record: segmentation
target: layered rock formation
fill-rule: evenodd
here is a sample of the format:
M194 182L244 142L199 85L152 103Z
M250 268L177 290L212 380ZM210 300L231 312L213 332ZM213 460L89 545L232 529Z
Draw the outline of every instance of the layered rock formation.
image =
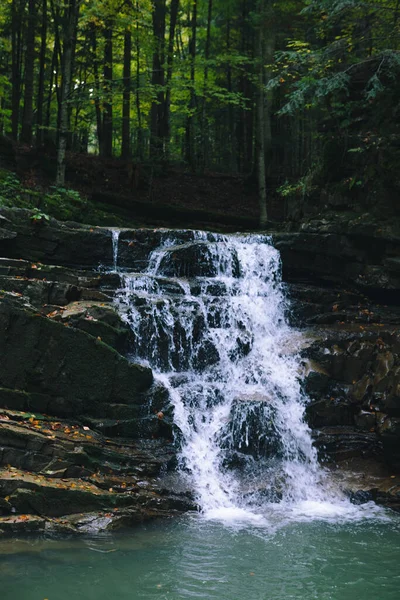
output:
M123 526L156 516L163 516L195 507L187 495L179 495L166 488L159 477L175 467L175 455L165 390L154 384L151 370L131 362L126 357L130 343L130 331L113 309L112 298L120 278L110 272L113 260L111 232L72 224L34 222L28 212L8 210L1 215L0 266L0 513L0 530L6 531L54 529L72 531Z
M303 224L300 230L282 232L274 235L274 241L282 256L283 274L291 299L290 320L306 330L309 341L303 351L306 374L304 388L311 400L307 410L308 420L314 431L316 445L323 461L352 470L361 470L365 477L370 473L389 476L380 489L376 479L370 484L372 496L386 501L394 507L400 507L400 490L398 474L400 470L400 230L398 223L376 222L365 215L352 220L315 220Z
M0 531L86 531L92 527L107 529L195 508L188 493L166 483L165 475L174 471L176 461L167 391L155 384L150 370L127 360L132 343L131 332L115 311L112 300L120 279L113 269L112 233L106 229L34 219L29 211L4 209L0 212ZM306 391L311 401L306 411L322 461L362 474L342 482L357 501L372 498L396 508L400 505L399 469L400 465L400 268L400 235L393 229L362 223L309 223L300 231L285 231L274 234L274 241L282 255L284 277L291 299L291 320L307 331L303 349ZM144 271L150 252L159 245L164 230L120 231L118 264L132 271ZM207 268L202 242L175 249L170 275L201 276L201 269Z

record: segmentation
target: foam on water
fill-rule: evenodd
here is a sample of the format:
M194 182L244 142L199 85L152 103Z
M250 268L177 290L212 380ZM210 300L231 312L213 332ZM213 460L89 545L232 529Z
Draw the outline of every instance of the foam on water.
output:
M318 463L309 428L304 419L305 398L300 384L301 362L296 349L296 335L285 320L286 302L280 274L280 256L265 235L222 235L193 232L190 240L183 243L178 232L165 238L161 245L151 253L145 273L121 274L121 288L115 298L122 317L131 325L135 340L135 359L150 365L157 380L168 389L178 433L180 469L188 475L202 511L207 518L227 521L244 520L261 525L267 514L285 514L285 518L304 519L331 519L356 518L370 513L352 505L330 484L328 476ZM113 232L113 251L118 252L118 236ZM118 269L116 253L114 271Z

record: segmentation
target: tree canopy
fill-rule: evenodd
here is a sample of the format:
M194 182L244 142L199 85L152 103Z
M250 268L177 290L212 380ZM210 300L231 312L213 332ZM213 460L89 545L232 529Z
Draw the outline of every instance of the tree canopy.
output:
M197 172L208 170L244 174L258 181L261 221L265 223L268 194L277 188L282 196L301 195L328 180L341 191L364 191L377 178L396 188L395 168L399 150L398 104L400 59L399 46L400 0L141 0L0 0L0 131L22 145L52 148L57 152L56 182L63 185L65 176L65 156L68 151L115 157L137 164L145 162L154 165L180 163Z

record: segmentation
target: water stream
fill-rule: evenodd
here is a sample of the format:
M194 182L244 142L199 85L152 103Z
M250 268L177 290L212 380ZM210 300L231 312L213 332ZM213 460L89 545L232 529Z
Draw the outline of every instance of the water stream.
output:
M152 367L156 379L168 389L174 412L181 472L188 478L202 512L210 518L262 521L268 512L305 517L339 518L361 516L361 509L354 507L330 482L325 472L318 463L309 428L304 420L305 398L301 388L301 363L298 353L298 335L288 326L285 316L287 305L282 280L279 254L266 235L221 235L195 231L190 234L186 232L165 233L160 244L150 255L146 270L141 273L121 272L121 287L115 296L118 309L133 331L135 342L134 359ZM118 237L113 234L114 270L118 269Z
M117 268L118 256L118 246L120 231L116 229L112 229L114 230L111 230L112 238L113 261L113 272L117 272L118 266Z
M180 519L160 521L137 527L129 535L98 535L93 538L32 540L14 541L12 545L0 541L0 575L2 600L212 600L398 600L400 579L398 565L400 523L365 521L340 525L317 521L310 523L293 523L273 533L264 528L262 535L251 526L237 530L216 521L187 516Z

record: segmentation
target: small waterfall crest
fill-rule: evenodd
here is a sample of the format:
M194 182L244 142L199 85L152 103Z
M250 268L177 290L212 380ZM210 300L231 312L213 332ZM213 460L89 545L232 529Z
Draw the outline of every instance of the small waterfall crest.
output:
M118 258L118 245L120 233L120 230L116 229L112 229L114 230L111 230L112 239L113 261L113 271L115 274L118 270L118 266L117 264Z
M121 285L115 300L120 313L133 330L135 359L152 367L155 376L168 390L173 409L179 448L179 466L189 479L202 512L210 517L228 514L258 515L262 506L310 507L325 514L327 504L339 514L351 506L340 495L329 490L326 474L318 463L309 428L304 420L305 397L302 393L300 379L301 366L295 334L284 319L287 306L281 276L280 256L267 235L225 235L187 231L183 232L165 232L158 247L151 252L145 271L138 273L120 272ZM115 253L114 272L118 269Z

